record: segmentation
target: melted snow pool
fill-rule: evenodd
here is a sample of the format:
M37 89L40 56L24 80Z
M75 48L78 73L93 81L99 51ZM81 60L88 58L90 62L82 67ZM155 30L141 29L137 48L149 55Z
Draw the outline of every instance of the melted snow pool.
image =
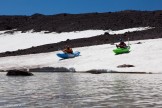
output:
M8 77L4 75L7 73L0 73L0 108L15 108L19 107L24 108L30 107L31 108L43 108L47 107L60 108L125 108L144 107L142 108L153 107L160 108L162 105L161 99L162 101L162 75L160 74L113 74L109 73L101 74L77 73L33 73L36 75L29 77Z

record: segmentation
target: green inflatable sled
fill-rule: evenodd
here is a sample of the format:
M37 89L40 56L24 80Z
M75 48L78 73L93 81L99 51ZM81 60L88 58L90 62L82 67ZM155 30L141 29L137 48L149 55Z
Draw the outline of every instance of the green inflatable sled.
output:
M130 51L130 46L127 46L127 48L117 48L112 51L116 54L118 54L129 53Z

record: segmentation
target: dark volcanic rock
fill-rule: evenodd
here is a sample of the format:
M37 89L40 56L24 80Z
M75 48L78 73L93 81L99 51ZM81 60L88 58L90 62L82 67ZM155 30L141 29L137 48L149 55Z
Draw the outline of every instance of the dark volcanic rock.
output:
M77 14L66 14L66 13L54 15L46 15L38 14L38 13L31 16L0 16L0 30L7 30L16 29L19 31L25 31L32 30L32 29L36 32L40 31L61 32L78 31L82 30L95 29L101 29L106 30L111 29L116 30L121 29L134 27L145 26L162 27L162 11L132 11L128 10L127 11L113 12L101 13L97 13Z
M37 68L29 69L29 72L76 72L74 68L66 69L68 68L62 67L43 67L41 68Z
M138 42L135 44L142 44L142 42Z
M7 74L5 75L10 76L32 76L33 74L29 72L25 71L17 70L9 70Z
M129 67L127 68L132 67L136 67L133 65L128 64L125 64L117 66L119 68L124 68Z
M94 69L86 71L88 73L95 74L108 73L108 71L104 69Z

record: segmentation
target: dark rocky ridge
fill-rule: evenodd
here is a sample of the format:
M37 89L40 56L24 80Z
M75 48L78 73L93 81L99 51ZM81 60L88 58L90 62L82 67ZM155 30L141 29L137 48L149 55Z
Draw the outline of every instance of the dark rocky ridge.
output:
M7 30L16 29L23 32L33 29L34 31L38 32L43 30L53 32L61 32L78 31L92 29L99 29L106 30L110 29L115 30L127 28L143 26L162 27L162 11L130 11L126 10L128 11L102 13L97 13L77 14L65 14L49 15L35 14L31 16L0 16L0 30Z
M44 30L46 31L53 32L60 32L58 33L65 32L93 29L109 30L108 29L116 30L134 27L143 27L147 26L154 27L156 28L144 31L139 31L131 33L129 33L129 32L124 35L118 35L114 36L107 33L103 35L88 38L69 40L57 43L39 46L38 47L34 47L27 49L10 52L0 53L0 57L11 56L20 55L31 54L47 52L56 51L61 49L66 45L68 44L72 47L80 47L87 46L104 44L118 42L120 37L122 36L126 41L129 36L130 41L131 40L151 39L158 38L162 38L162 11L120 11L122 12L106 13L101 13L79 14L74 14L76 15L68 14L63 14L44 16L46 15L37 14L30 16L0 16L0 30L7 30L16 29L19 31L25 32L32 29L36 32Z
M74 68L68 68L70 69L63 67L43 67L41 68L35 68L29 69L29 72L76 72Z

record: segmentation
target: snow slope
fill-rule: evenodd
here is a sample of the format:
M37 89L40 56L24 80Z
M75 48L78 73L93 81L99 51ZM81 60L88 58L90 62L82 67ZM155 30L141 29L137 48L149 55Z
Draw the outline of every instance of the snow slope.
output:
M140 40L141 43L142 41L142 44L136 44L140 41L133 41L130 42L131 46L131 52L126 54L116 55L111 51L115 48L115 45L106 44L102 45L78 48L74 48L74 51L79 51L81 52L81 56L74 58L64 60L60 60L56 55L57 52L44 53L27 55L20 56L6 57L0 58L0 69L4 70L5 69L16 69L41 67L45 67L49 66L56 67L61 67L72 68L72 67L76 69L76 71L85 71L93 69L105 69L109 71L130 72L147 72L158 73L162 73L162 65L161 67L162 61L162 46L161 48L162 43L162 39L152 39L148 40ZM117 68L118 65L122 65L123 64L128 64L133 65L136 67L124 68Z
M37 54L33 54L20 56L6 57L0 58L0 70L15 69L37 68L38 67L58 67L75 68L77 72L78 71L86 71L94 69L104 69L108 71L131 72L147 72L160 73L162 72L162 68L160 64L162 64L162 57L161 53L162 53L161 43L162 39L154 39L150 40L141 40L142 44L135 44L140 41L131 41L131 52L127 54L117 55L113 55L115 54L111 51L115 48L115 45L111 45L109 44L93 46L86 47L74 48L74 51L79 51L81 52L81 56L75 58L63 60L60 60L55 54L59 52L54 52ZM142 27L138 28L133 28L115 31L107 30L107 31L101 30L93 30L81 31L65 33L54 33L44 34L44 32L36 33L29 32L27 33L22 33L18 32L13 34L14 35L2 34L5 32L1 31L0 37L0 41L1 45L0 48L0 52L9 51L13 51L19 49L24 49L29 47L52 43L56 43L61 41L65 41L67 39L74 39L81 38L90 37L98 35L103 34L106 32L108 32L111 34L122 34L129 31L130 32L151 29L151 27ZM126 68L117 68L118 65L122 65L124 64L128 64L133 65L136 67Z
M111 34L122 34L126 32L140 31L150 29L152 29L152 27L139 27L137 28L132 28L121 30L116 31L108 30L90 30L80 31L72 32L54 33L50 33L46 34L43 32L32 33L32 31L30 31L26 33L17 32L13 34L5 34L3 33L7 31L0 31L0 44L1 42L0 48L0 52L13 51L20 49L24 49L29 48L33 46L38 46L46 44L55 43L62 41L66 41L67 39L71 39L86 38L95 36L103 34L106 32L109 32Z

